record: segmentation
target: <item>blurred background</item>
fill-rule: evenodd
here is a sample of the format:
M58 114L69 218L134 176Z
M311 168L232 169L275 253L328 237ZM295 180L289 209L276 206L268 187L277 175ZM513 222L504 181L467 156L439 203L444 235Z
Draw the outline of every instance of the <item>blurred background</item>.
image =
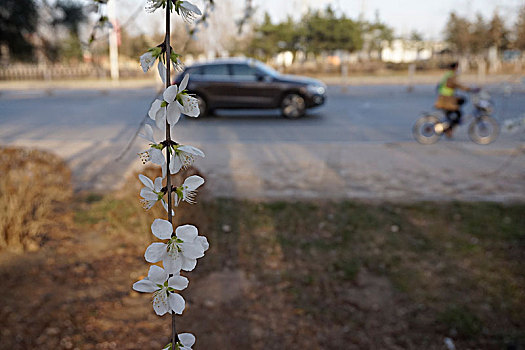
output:
M525 277L521 263L525 255L525 5L522 0L436 1L289 0L194 0L204 14L192 24L173 18L172 45L186 66L248 56L276 70L279 78L312 82L323 88L326 101L297 119L282 118L280 109L217 109L204 118L182 118L177 125L175 140L203 149L207 156L174 178L175 184L194 173L207 179L195 205L180 205L174 218L177 224L195 223L212 246L189 277L191 285L182 293L188 305L177 329L197 335L196 349L467 349L525 349ZM136 136L150 120L146 114L162 87L155 67L144 74L138 57L164 40L164 13L145 11L147 1L111 0L106 7L89 0L3 0L0 4L0 280L0 349L159 349L169 342L169 320L155 316L147 296L133 292L130 285L148 272L142 253L153 238L149 228L154 218L166 215L160 207L145 212L140 206L138 172L160 177L159 169L143 166L137 154L147 148L147 142ZM469 140L467 116L450 139L444 137L434 145L422 145L413 140L412 127L423 111L431 111L437 95L436 87L450 63L459 62L459 82L488 92L501 133L493 143L481 146ZM474 108L472 95L466 94L465 116Z

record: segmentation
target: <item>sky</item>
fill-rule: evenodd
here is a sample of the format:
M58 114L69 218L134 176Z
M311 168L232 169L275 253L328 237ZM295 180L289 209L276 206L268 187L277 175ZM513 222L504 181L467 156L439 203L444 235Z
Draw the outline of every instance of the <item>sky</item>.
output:
M349 18L357 19L362 12L365 19L374 20L376 11L379 11L380 18L395 29L396 35L406 35L416 30L424 35L428 39L440 39L449 14L453 10L463 16L473 18L478 11L486 18L491 17L493 12L497 9L502 17L506 19L506 23L515 23L517 9L525 4L525 0L386 0L252 0L259 10L259 16L266 11L277 21L285 19L289 15L296 18L309 7L316 8L324 8L329 4L336 10L345 13ZM241 5L245 0L233 0Z
M444 27L451 11L455 11L460 15L474 19L476 13L480 13L486 18L490 18L496 9L509 26L516 22L516 14L519 7L525 5L525 0L251 0L257 9L255 19L262 20L264 13L268 12L274 22L285 20L289 16L297 19L310 8L324 9L329 3L336 11L356 20L362 12L366 20L374 20L377 10L381 20L394 28L396 36L408 36L413 30L417 30L426 39L438 40L442 39ZM132 15L136 15L134 23L128 28L132 32L148 32L162 28L163 16L160 10L153 14L147 14L142 10L147 0L111 0L116 2L119 12L119 20L124 21ZM226 20L233 23L242 16L245 0L215 0L217 5L216 15L220 17L215 20L223 28ZM202 5L202 0L191 0L198 5Z

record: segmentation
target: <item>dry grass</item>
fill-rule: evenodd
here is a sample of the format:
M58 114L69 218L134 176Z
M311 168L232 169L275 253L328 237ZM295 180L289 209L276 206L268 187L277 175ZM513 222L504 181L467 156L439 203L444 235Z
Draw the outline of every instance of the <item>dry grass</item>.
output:
M72 192L70 180L70 170L61 159L49 153L40 151L10 148L0 148L0 207L0 250L20 251L37 249L46 236L46 227L53 222L60 204L70 201Z
M188 304L184 316L176 319L179 331L191 331L197 335L196 349L444 349L444 337L452 338L458 349L522 349L525 344L525 281L522 265L525 255L525 204L467 203L421 203L405 204L352 202L348 201L257 202L206 198L205 188L198 194L199 205L181 204L175 215L176 224L194 223L210 242L210 249L190 274L190 286L182 293ZM105 196L92 193L78 194L64 206L67 210L59 215L60 202L48 202L44 224L35 236L37 240L49 234L42 249L35 253L0 254L0 349L160 349L169 341L170 317L156 317L151 307L151 296L131 291L131 284L144 276L149 265L143 259L145 247L154 239L149 228L154 217L167 217L158 203L150 212L140 208L138 192L141 184L134 175L121 191ZM42 170L39 179L50 178L43 187L55 188L44 196L56 196L64 180L60 176L63 164L47 154L31 155L22 151L2 150L6 164L17 164L9 181L3 180L11 186L24 174ZM73 215L75 220L68 227L46 226L45 221L54 220L59 224ZM192 169L174 178L175 185L196 171ZM147 169L143 172L151 178L159 175L156 169ZM22 165L27 157L36 163ZM29 192L21 188L19 197ZM38 164L46 158L51 164Z

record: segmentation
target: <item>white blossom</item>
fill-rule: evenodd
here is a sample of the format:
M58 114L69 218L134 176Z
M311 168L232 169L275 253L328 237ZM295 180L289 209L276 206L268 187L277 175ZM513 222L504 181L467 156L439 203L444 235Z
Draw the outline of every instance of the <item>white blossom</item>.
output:
M175 348L173 349L172 347L172 343L167 344L162 350L188 350L192 350L192 346L194 345L195 341L196 340L194 335L190 333L180 333L182 334L178 334L178 341Z
M178 54L172 51L171 52L171 59L174 71L182 71L184 67L183 64L180 59L181 55Z
M153 308L157 315L161 316L165 314L174 312L181 315L185 307L185 302L182 296L176 293L175 290L184 290L188 284L188 279L182 276L176 274L169 278L168 272L159 266L151 266L147 277L133 284L133 289L139 292L153 293Z
M162 177L158 177L153 181L147 177L139 173L139 178L142 183L146 186L142 188L140 192L140 196L144 199L140 200L143 204L144 209L148 210L152 208L155 203L160 200L164 203L165 202L163 198L166 193L165 191L162 191L163 186L162 185Z
M166 0L148 0L147 7L146 5L146 10L151 13L160 8L165 8L166 4Z
M145 139L150 142L150 148L144 152L138 153L143 163L144 164L150 161L153 163L164 167L165 170L166 166L166 161L163 152L162 153L163 146L155 141L153 134L153 128L147 123L144 128L145 133L140 133L139 136ZM165 174L162 176L165 177Z
M190 2L188 1L182 1L178 0L177 3L179 11L178 12L185 21L190 22L188 23L193 22L196 18L198 16L202 15L202 14L199 8Z
M176 188L175 195L176 193L175 202L176 207L182 201L192 204L196 203L195 202L195 197L197 192L197 188L201 186L204 182L203 178L197 175L194 175L187 178L182 185Z
M186 94L181 95L183 110L182 108L182 113L190 117L198 117L200 113L198 100L194 97L190 96Z
M186 88L189 80L189 74L186 74L182 80L180 84L176 98L177 101L181 107L181 112L186 115L192 117L198 117L200 113L198 102L196 98L191 96L187 94Z
M173 147L174 152L172 157L170 161L170 173L173 174L177 173L181 168L185 169L192 165L196 156L205 157L204 153L199 149L195 147L187 145L178 145Z
M140 56L140 63L144 72L147 72L155 63L155 62L162 52L162 50L159 46L154 48L150 48L147 52Z
M157 99L153 102L148 112L148 116L155 121L157 127L161 130L165 130L166 122L172 127L180 120L181 113L193 117L197 117L200 113L198 105L198 100L194 97L188 95L186 89L190 75L186 75L181 82L179 86L175 84L168 87L163 93L163 100ZM159 60L159 65L163 67L165 66Z
M172 238L173 226L169 221L161 219L155 219L151 227L152 233L158 238L162 240L168 240L167 243L156 242L151 244L147 249L145 253L145 258L147 262L154 263L162 261L165 269L170 273L178 273L181 269L185 271L190 271L194 269L197 263L196 259L204 256L204 252L210 247L205 236L199 236L197 227L190 225L183 225L176 228L174 236Z

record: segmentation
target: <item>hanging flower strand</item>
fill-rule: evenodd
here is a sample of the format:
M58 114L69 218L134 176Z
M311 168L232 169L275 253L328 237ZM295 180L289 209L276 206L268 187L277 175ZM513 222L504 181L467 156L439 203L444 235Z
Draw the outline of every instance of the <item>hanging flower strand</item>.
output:
M149 0L146 9L151 13L160 8L166 9L166 32L165 41L156 47L148 49L140 58L140 65L145 73L152 68L158 60L157 67L161 78L166 87L162 95L162 99L156 99L150 107L148 115L166 136L163 141L156 141L151 124L146 124L140 136L148 141L149 148L139 154L144 164L150 162L161 167L163 176L151 179L141 174L138 178L144 186L140 189L141 202L146 210L151 209L157 202L161 202L168 215L168 220L158 218L153 221L151 228L153 235L161 241L151 243L147 248L144 255L146 261L153 264L162 263L162 267L155 265L150 267L147 277L133 284L133 289L139 292L153 293L153 309L157 315L162 316L168 313L172 314L172 330L171 341L162 350L191 350L195 342L195 336L190 333L177 333L175 325L175 315L183 313L185 306L184 298L178 293L186 288L189 282L187 278L180 275L181 271L191 272L196 266L198 259L202 258L209 247L207 238L199 234L197 227L190 224L179 226L174 230L173 225L174 208L182 202L194 204L198 188L204 184L204 179L198 175L188 176L180 186L173 186L171 175L189 167L194 163L196 157L204 157L204 153L198 148L188 145L181 145L170 137L175 134L173 129L183 115L190 117L198 117L200 113L197 99L189 94L187 90L189 75L184 76L179 86L170 84L172 64L174 70L181 69L180 54L174 53L170 45L170 14L173 10L189 23L201 14L200 9L188 1L174 0Z

